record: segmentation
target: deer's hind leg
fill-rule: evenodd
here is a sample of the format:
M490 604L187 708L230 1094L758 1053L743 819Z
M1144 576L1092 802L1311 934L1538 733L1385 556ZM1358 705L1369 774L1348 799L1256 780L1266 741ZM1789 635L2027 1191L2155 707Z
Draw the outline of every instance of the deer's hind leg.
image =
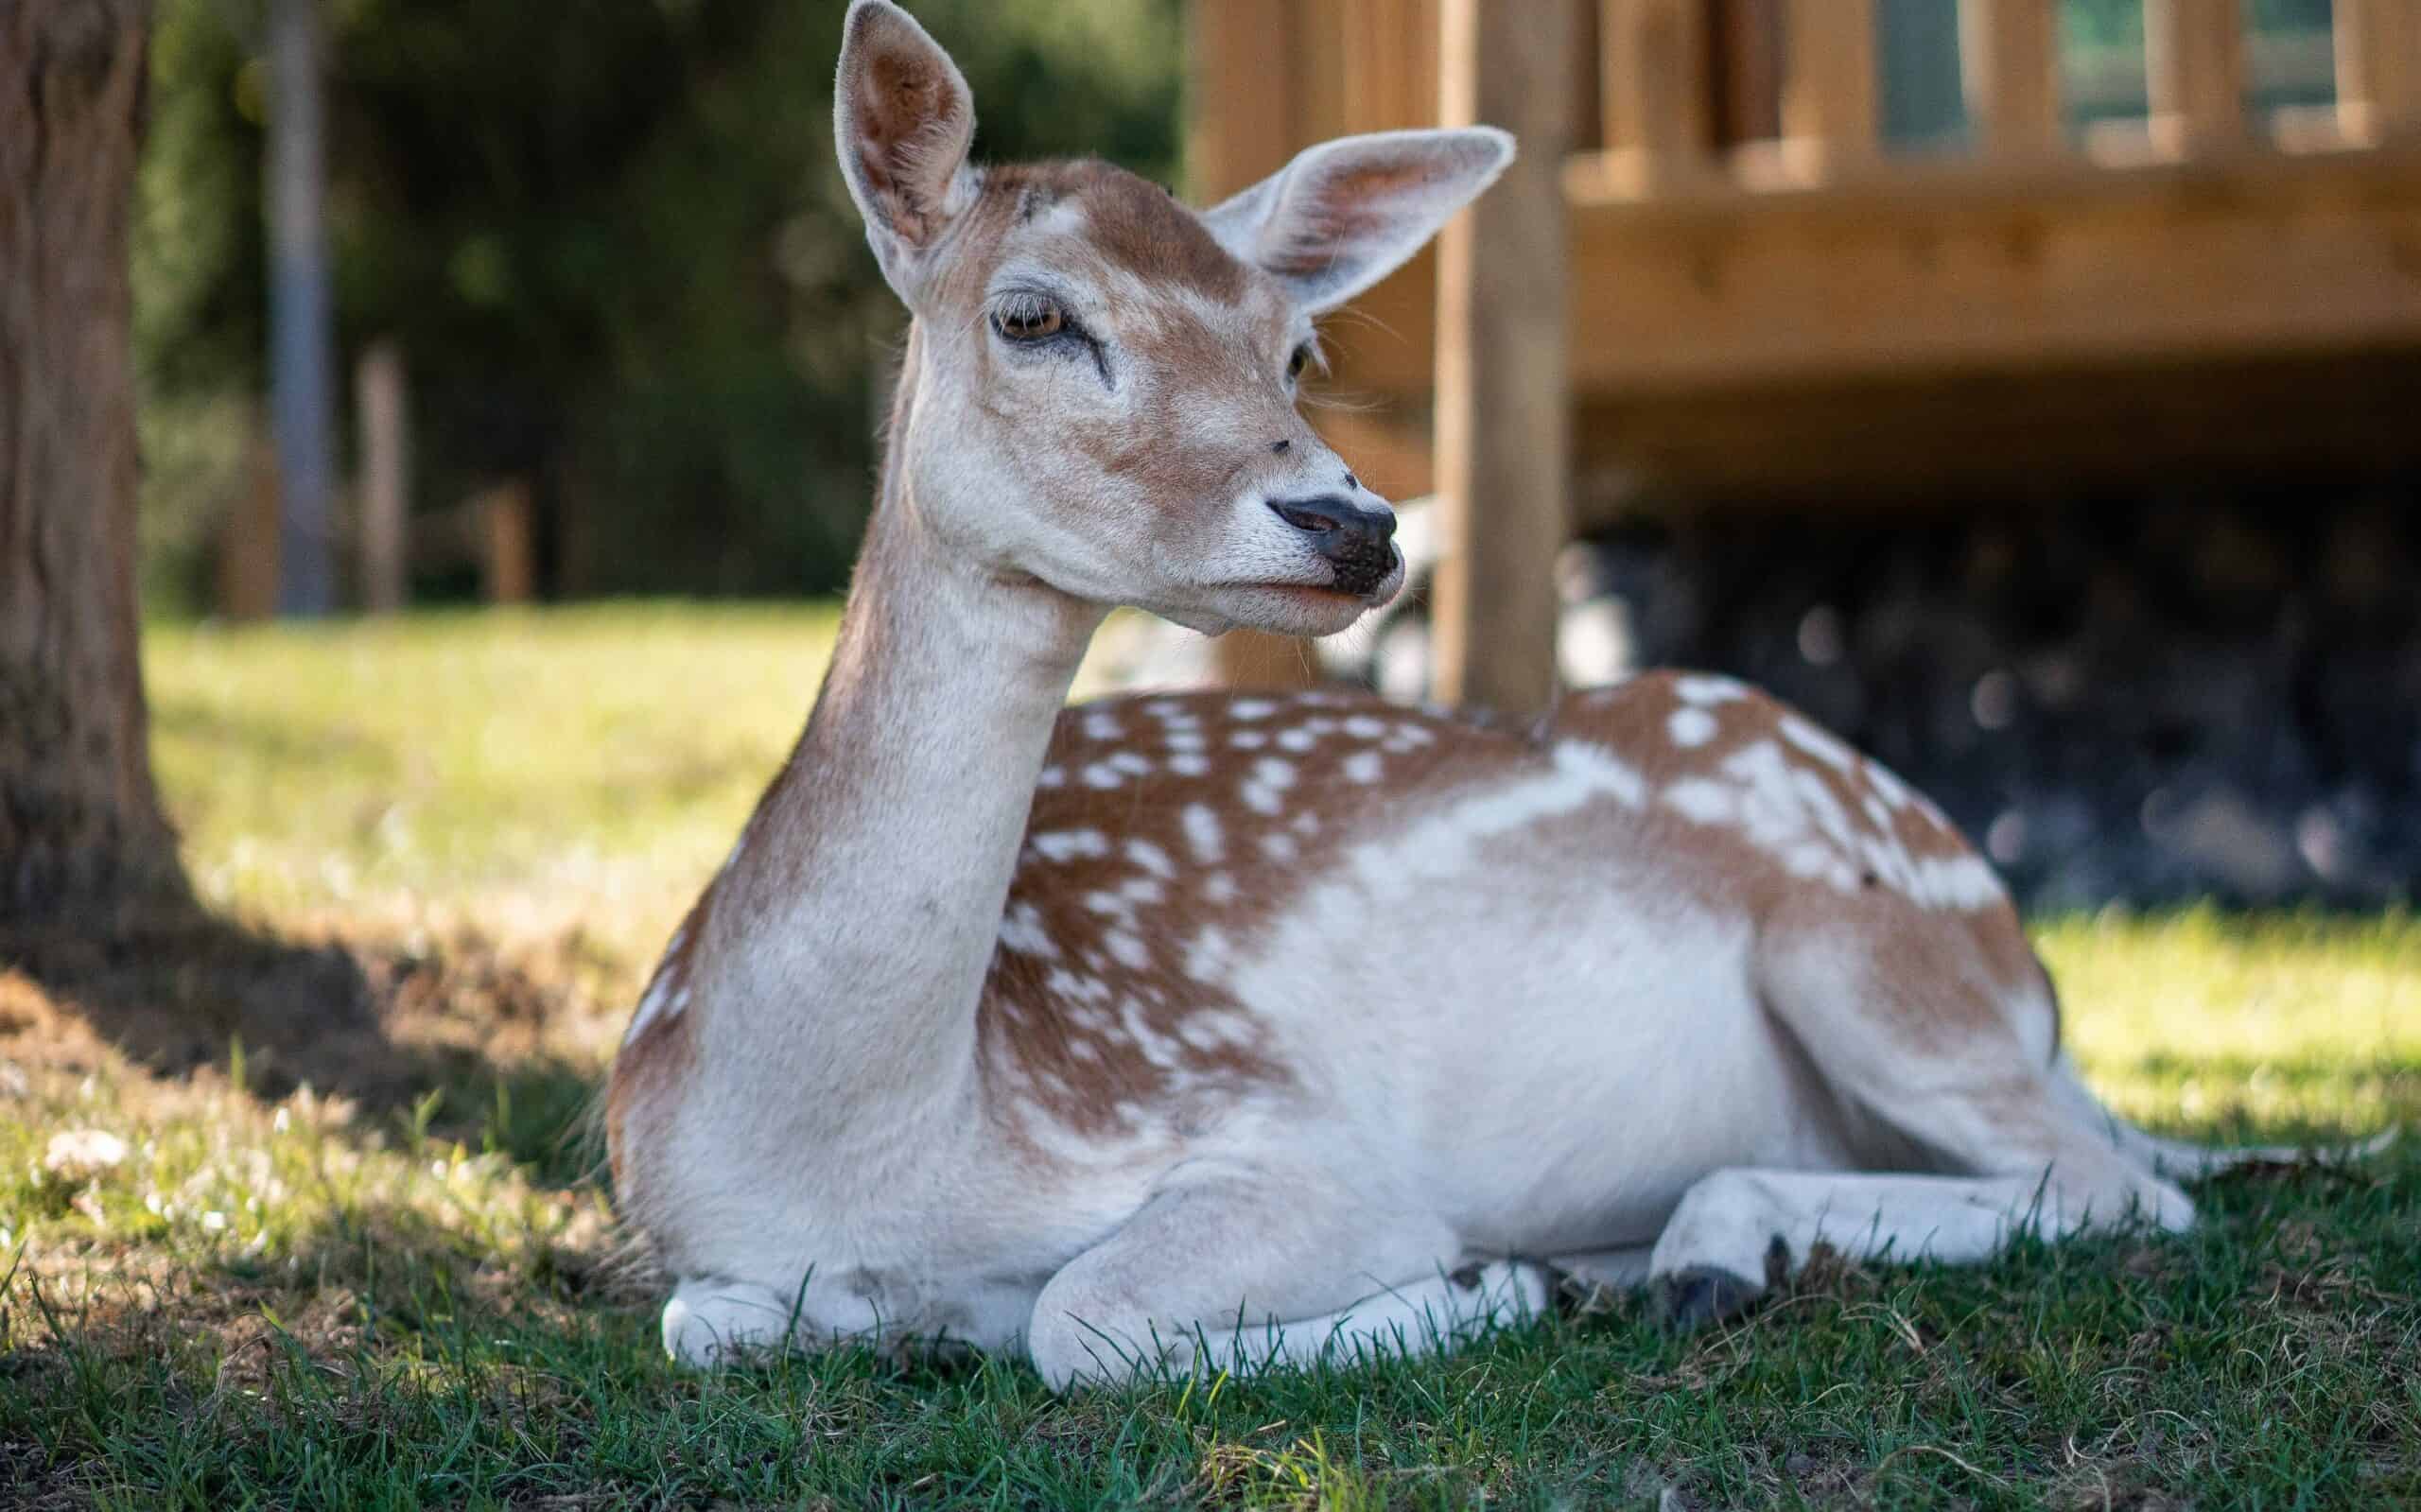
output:
M1907 913L1863 929L1838 914L1799 929L1769 927L1758 944L1757 988L1777 1027L1794 1039L1850 1118L1872 1132L1878 1154L1898 1171L1717 1170L1687 1191L1658 1242L1648 1269L1660 1308L1677 1322L1697 1323L1744 1308L1766 1290L1769 1269L1796 1270L1819 1241L1857 1258L1980 1262L2023 1230L2051 1238L2136 1221L2173 1230L2190 1226L2195 1209L2186 1194L2074 1115L2056 1080L2052 1002L2006 904L1985 916Z
M1027 1342L1036 1367L1054 1390L1080 1382L1118 1382L1165 1369L1249 1372L1276 1364L1345 1364L1368 1355L1418 1355L1454 1347L1491 1327L1542 1312L1550 1297L1545 1274L1536 1265L1501 1260L1470 1264L1443 1222L1358 1203L1335 1188L1264 1176L1254 1180L1210 1180L1162 1192L1097 1245L1073 1259L1045 1286L1036 1304Z

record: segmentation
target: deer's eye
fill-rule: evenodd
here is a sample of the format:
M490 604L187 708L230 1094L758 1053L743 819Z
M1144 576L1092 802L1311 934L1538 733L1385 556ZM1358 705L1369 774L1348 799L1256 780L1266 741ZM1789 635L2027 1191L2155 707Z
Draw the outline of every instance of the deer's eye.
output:
M1054 302L1036 297L1029 297L1006 304L995 311L992 323L1002 338L1013 342L1032 343L1049 340L1071 328L1064 310Z
M1291 355L1286 370L1289 380L1298 380L1312 361L1312 348L1308 342L1298 346Z

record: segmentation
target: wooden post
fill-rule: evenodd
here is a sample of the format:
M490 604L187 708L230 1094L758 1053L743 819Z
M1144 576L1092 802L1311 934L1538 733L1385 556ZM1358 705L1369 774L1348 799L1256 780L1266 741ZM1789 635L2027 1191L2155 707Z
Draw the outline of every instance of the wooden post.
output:
M1615 180L1637 192L1706 175L1709 169L1712 134L1707 14L1704 0L1600 0L1602 136Z
M1521 154L1486 198L1449 225L1439 243L1435 423L1442 547L1436 586L1433 667L1437 697L1514 712L1544 709L1555 694L1558 610L1553 566L1567 533L1569 457L1568 242L1561 176L1568 147L1573 70L1566 0L1484 0L1448 2L1440 13L1441 119L1448 125L1491 122L1516 133Z
M1186 165L1189 197L1201 205L1212 205L1282 168L1298 146L1292 76L1293 45L1302 22L1295 0L1193 0L1189 9ZM1316 680L1316 657L1309 643L1250 631L1234 631L1214 643L1219 681L1229 686L1307 686Z
M2228 145L2242 139L2246 130L2242 0L2145 0L2146 61L2150 136L2158 151L2181 157L2204 147Z
M1806 178L1821 179L1840 167L1870 160L1877 151L1880 130L1874 0L1790 0L1786 9L1782 113L1785 150L1792 165Z
M2421 8L2412 0L2334 0L2334 46L2340 130L2348 140L2371 145L2421 132Z
M359 511L358 551L359 586L363 610L374 614L393 613L404 605L407 574L406 538L409 479L409 426L404 367L400 350L392 340L380 340L367 348L357 363L356 392L360 473L357 491Z
M515 478L489 491L479 498L476 523L482 535L483 594L491 605L512 605L529 602L534 592L533 520L530 487L526 480Z
M1985 150L1995 155L2033 155L2056 151L2064 142L2054 0L1960 0L1959 46L1963 92L1972 127Z
M268 618L276 612L282 564L280 470L274 443L266 434L255 432L248 444L245 487L232 502L218 543L218 613L231 621L251 622Z

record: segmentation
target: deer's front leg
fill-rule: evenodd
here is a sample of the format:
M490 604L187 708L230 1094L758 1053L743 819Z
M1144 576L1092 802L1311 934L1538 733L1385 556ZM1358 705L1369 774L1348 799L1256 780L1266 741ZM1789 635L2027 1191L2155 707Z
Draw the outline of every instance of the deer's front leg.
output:
M1117 1382L1166 1368L1248 1372L1275 1364L1351 1361L1359 1354L1421 1354L1458 1344L1489 1327L1535 1314L1548 1304L1547 1282L1538 1266L1512 1262L1466 1263L1450 1228L1431 1217L1376 1210L1332 1189L1230 1179L1162 1192L1100 1244L1072 1260L1047 1284L1036 1302L1027 1341L1036 1368L1054 1390L1081 1382Z

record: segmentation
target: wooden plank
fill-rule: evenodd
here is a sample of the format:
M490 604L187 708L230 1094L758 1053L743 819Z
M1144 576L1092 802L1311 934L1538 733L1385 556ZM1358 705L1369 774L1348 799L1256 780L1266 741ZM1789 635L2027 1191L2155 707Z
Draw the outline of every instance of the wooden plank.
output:
M1712 128L1707 14L1703 0L1599 0L1602 132L1611 170L1642 193L1711 172Z
M1572 255L1573 384L1581 395L1635 396L1768 379L2321 351L2421 342L2421 148L2291 158L2264 152L2112 171L2060 158L1989 171L1958 162L1895 163L1893 173L1822 189L1754 194L1722 187L1642 200L1602 184L1585 158L1573 163ZM1418 323L1341 344L1334 382L1343 389L1415 394L1429 388L1431 355Z
M2375 145L2421 134L2421 8L2412 0L2335 0L2334 29L2338 116L2343 135L2354 143Z
M1303 66L1296 38L1304 12L1291 0L1194 0L1188 9L1187 169L1188 194L1196 203L1212 204L1278 171L1307 140L1298 119L1296 69ZM1213 660L1221 681L1229 686L1298 686L1314 681L1314 661L1306 646L1288 638L1238 630L1218 640Z
M1872 158L1878 149L1880 126L1874 0L1787 0L1781 110L1786 153L1796 171L1812 182Z
M2421 340L2421 154L2349 153L2302 159L2255 155L2127 173L2087 170L1919 176L1827 193L1576 206L1574 320L1591 338L1575 348L1574 383L1592 394L1646 393L1750 379L2319 351Z
M1780 112L1784 23L1779 0L1710 0L1714 8L1713 68L1715 141L1718 150L1778 138L1783 131Z
M535 591L534 513L529 482L516 478L492 488L477 498L476 514L481 537L482 591L485 600L492 605L514 605L531 602Z
M2243 0L2144 0L2146 79L2150 113L2148 126L2156 147L2174 157L2235 144L2247 133Z
M1561 167L1569 144L1573 71L1567 0L1489 0L1484 26L1481 0L1445 0L1440 37L1441 119L1449 124L1493 123L1515 132L1522 153L1478 207L1457 217L1441 239L1438 255L1435 427L1443 555L1437 574L1433 673L1437 697L1510 711L1542 710L1554 698L1558 609L1552 565L1566 537L1569 425L1566 220Z
M1291 54L1294 9L1289 0L1195 0L1189 9L1186 165L1187 192L1196 203L1211 204L1247 187L1283 165L1298 147L1288 69L1271 63Z
M2063 146L2063 130L2054 0L1960 0L1959 39L1962 87L1970 122L1985 151L2002 155L2051 152Z

